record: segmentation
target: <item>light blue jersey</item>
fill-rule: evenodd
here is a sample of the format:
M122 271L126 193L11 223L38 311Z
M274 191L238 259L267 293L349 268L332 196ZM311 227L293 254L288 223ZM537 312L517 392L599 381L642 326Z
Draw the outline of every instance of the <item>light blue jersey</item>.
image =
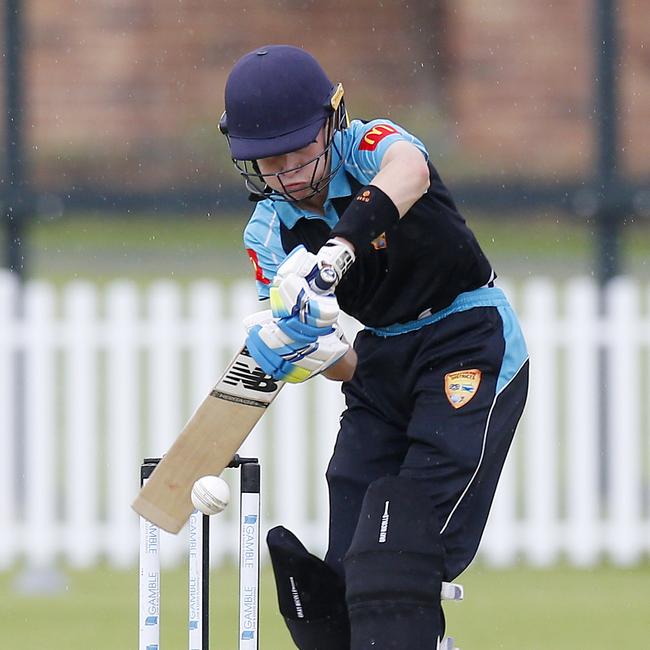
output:
M386 119L377 119L367 123L357 120L352 121L348 128L335 134L331 165L336 168L342 154L344 162L329 184L327 198L324 204L324 215L309 214L292 202L283 201L263 200L258 203L244 232L244 244L255 268L259 300L268 299L270 284L286 255L282 246L280 222L291 230L301 218L324 220L330 228L335 226L339 218L332 202L336 198L350 196L352 192L346 173L350 174L363 185L369 184L379 171L386 150L396 141L406 141L412 143L428 158L428 154L422 142L398 125Z

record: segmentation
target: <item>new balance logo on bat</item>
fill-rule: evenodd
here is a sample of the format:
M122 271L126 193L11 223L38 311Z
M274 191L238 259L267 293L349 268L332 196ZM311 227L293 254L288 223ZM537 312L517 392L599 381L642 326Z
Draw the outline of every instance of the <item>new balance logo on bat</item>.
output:
M268 375L258 368L251 370L245 363L236 362L225 376L223 382L230 385L235 386L241 383L246 389L262 392L274 392L277 388L277 383Z
M212 396L255 406L265 406L270 403L282 384L274 379L259 368L247 349L243 348L212 392Z

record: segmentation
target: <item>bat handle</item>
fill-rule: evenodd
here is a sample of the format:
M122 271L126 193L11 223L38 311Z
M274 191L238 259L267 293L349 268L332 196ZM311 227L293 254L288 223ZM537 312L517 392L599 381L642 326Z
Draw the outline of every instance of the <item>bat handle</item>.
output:
M320 269L313 280L314 288L321 293L326 293L332 290L337 283L338 278L335 270L331 267L325 267Z
M321 259L320 268L311 282L312 287L317 291L321 293L327 293L333 290L348 270L355 260L353 249L348 245L335 240L330 240L326 245L321 248L318 255Z

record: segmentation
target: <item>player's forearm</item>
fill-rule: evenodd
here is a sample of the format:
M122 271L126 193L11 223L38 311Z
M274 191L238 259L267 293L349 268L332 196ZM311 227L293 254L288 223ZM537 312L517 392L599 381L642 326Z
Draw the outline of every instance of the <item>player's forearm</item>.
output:
M323 372L323 376L334 381L349 381L354 374L357 364L357 354L351 347L342 358Z

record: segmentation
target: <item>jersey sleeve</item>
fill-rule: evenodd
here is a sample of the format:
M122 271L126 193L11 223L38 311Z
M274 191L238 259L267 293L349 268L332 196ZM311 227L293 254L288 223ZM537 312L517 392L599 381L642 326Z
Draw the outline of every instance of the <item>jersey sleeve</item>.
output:
M253 267L259 301L269 299L269 291L271 283L277 272L278 268L286 256L282 247L280 237L279 219L276 211L260 203L253 214L244 232L244 246Z
M394 143L398 141L406 141L415 145L428 160L428 152L422 142L399 125L387 119L377 119L366 123L355 119L344 132L347 141L346 145L346 165L354 168L355 176L368 184L380 170L383 157L387 149Z

